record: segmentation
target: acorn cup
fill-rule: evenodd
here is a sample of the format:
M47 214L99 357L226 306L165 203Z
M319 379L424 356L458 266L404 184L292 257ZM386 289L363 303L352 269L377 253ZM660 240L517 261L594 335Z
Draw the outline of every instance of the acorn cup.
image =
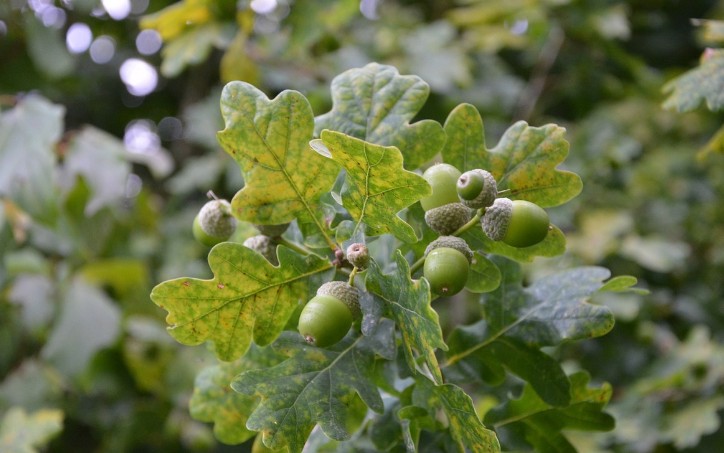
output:
M207 202L200 210L193 222L193 234L197 241L204 245L211 247L221 242L228 240L235 231L237 223L236 219L231 215L231 206L228 201L219 199L214 199Z
M456 189L461 203L472 209L478 209L487 207L492 205L497 196L497 184L492 174L485 170L479 169L474 169L464 173L459 177L456 185Z

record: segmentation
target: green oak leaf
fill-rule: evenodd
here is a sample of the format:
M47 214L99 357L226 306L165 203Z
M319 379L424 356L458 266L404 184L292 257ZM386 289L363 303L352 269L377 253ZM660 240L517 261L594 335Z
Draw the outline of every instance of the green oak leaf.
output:
M485 341L487 327L484 321L467 326L462 326L455 329L447 340L451 355L447 363L455 363L456 381L471 382L482 380L494 385L501 383L504 378L505 368L530 384L538 393L545 402L553 406L567 406L570 402L570 382L557 361L539 349L512 338L500 337L480 348ZM462 360L456 363L455 351L472 351Z
M574 448L561 432L563 430L608 431L614 428L615 422L613 417L602 411L612 395L612 387L605 383L597 388L588 386L589 376L584 372L579 372L569 376L571 384L571 402L565 407L554 407L548 404L539 397L530 385L525 386L520 397L516 399L511 399L487 412L485 416L485 423L493 426L498 430L506 428L523 433L524 439L540 452L576 452Z
M547 235L541 242L529 247L519 248L508 245L501 241L494 241L487 237L481 227L471 228L460 235L466 241L472 249L509 258L519 262L531 262L536 256L549 257L559 256L566 251L566 239L564 234L558 227L551 225Z
M384 274L375 262L370 262L365 283L367 290L383 300L402 335L402 343L409 369L416 372L416 361L413 349L423 356L430 372L438 383L442 383L442 375L435 354L435 349L448 349L444 343L437 313L430 306L431 299L429 285L425 279L415 280L410 280L409 265L398 249L395 255L396 270L390 275Z
M481 293L493 291L500 285L501 279L500 271L494 263L484 255L478 252L474 252L473 259L470 268L468 279L465 288L474 293Z
M208 261L215 278L207 280L192 278L180 278L164 282L156 286L151 293L151 299L160 307L168 311L167 319L169 333L179 342L188 345L196 345L208 340L214 341L214 350L218 358L225 361L232 361L244 355L253 340L258 345L268 345L279 335L300 300L307 300L309 278L331 268L331 264L315 255L302 256L283 246L276 248L280 265L275 267L259 254L241 244L226 242L217 245L209 252Z
M214 436L221 442L231 445L239 444L255 436L256 432L246 429L246 422L249 415L258 402L257 398L232 391L230 384L235 377L245 371L273 366L279 363L282 357L269 348L262 349L253 346L245 356L234 362L221 363L202 369L196 377L193 394L189 402L190 415L195 419L204 422L214 422Z
M384 146L394 146L403 152L405 169L414 170L434 157L442 148L446 139L442 126L438 122L431 120L423 120L410 125L410 122L424 105L429 93L429 85L416 76L409 75L401 76L395 67L371 63L362 68L351 69L335 77L331 85L333 107L331 111L316 118L315 130L318 135L325 129L341 132L366 141Z
M320 139L313 141L312 146L316 149L326 153L346 170L345 183L342 194L342 203L356 223L355 230L364 222L365 228L364 232L369 236L376 236L389 233L406 242L416 242L417 238L412 227L397 216L397 213L431 193L431 187L422 177L403 168L402 156L397 148L375 145L339 132L324 130Z
M562 342L592 338L604 335L612 329L615 319L607 307L589 304L585 301L602 288L606 279L610 277L610 270L600 267L588 266L573 268L551 274L537 280L525 289L522 285L523 276L520 266L500 258L493 257L501 272L503 280L499 288L494 292L487 294L483 306L484 318L488 324L491 338L498 337L503 335L515 338L532 345L543 346L557 345Z
M335 440L344 440L350 437L345 425L348 414L348 407L356 392L370 409L378 413L384 412L383 401L373 380L376 359L378 355L389 360L394 357L394 345L393 324L388 320L379 325L373 336L348 336L331 348L324 349L310 346L296 333L284 332L273 347L290 358L274 367L243 372L233 380L232 387L235 391L260 398L261 402L248 417L247 428L263 432L265 446L276 449L286 446L290 452L300 452L316 423L328 437Z
M438 409L445 413L448 419L450 433L460 453L468 451L476 453L493 453L501 451L498 439L494 432L486 428L476 413L472 399L458 386L451 384L435 385L430 381L422 377L417 379L413 400L420 406L432 409Z
M232 199L232 210L238 219L259 224L283 224L303 215L316 225L319 231L326 234L330 227L320 221L319 198L331 189L339 172L338 164L313 151L308 144L313 135L314 119L310 104L300 92L285 90L272 100L252 85L244 82L231 82L224 87L221 98L222 115L225 121L225 128L216 135L221 145L239 164L246 184Z
M63 411L56 409L41 409L29 414L22 407L11 407L4 415L0 423L0 451L8 453L31 453L38 452L55 436L63 430Z
M513 199L524 199L545 207L558 206L577 196L583 187L580 177L574 173L555 168L566 158L570 145L564 138L565 129L553 124L540 127L532 127L522 121L517 122L508 129L494 148L487 148L482 118L476 108L469 104L461 104L451 112L444 126L448 139L442 153L445 162L456 166L462 171L478 168L484 169L492 173L498 184L498 190L510 190L504 196Z
M663 102L663 107L681 112L694 110L704 101L708 109L712 111L718 111L724 107L724 49L709 50L707 56L698 67L689 71L665 84L662 90L670 96Z

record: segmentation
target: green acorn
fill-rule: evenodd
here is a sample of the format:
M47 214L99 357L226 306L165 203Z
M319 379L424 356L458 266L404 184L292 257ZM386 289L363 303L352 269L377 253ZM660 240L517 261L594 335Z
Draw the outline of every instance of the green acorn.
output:
M487 207L492 205L497 196L497 184L492 174L485 170L479 169L475 169L463 173L458 179L456 187L459 198L462 203L470 208L477 209Z
M470 248L465 240L459 237L453 236L440 236L426 247L425 255L427 255L436 248L445 247L454 249L460 252L471 262L473 257L473 252Z
M431 166L424 172L422 176L430 185L432 189L432 194L419 200L423 210L427 211L451 203L459 202L456 189L456 183L461 174L459 170L451 165L442 163Z
M195 238L204 245L210 247L224 241L228 240L235 230L237 222L231 213L231 205L227 200L215 199L206 203L200 210L193 222L193 233Z
M471 210L461 203L455 202L431 209L425 213L425 220L428 226L434 231L441 235L450 235L469 221L471 217Z
M370 258L368 248L364 244L358 243L353 243L348 247L346 251L347 259L353 266L361 270L366 269L369 263Z
M467 282L470 262L466 256L458 250L450 247L439 247L432 250L426 256L423 268L423 275L429 282L431 291L436 294L443 296L451 296L461 291Z
M324 347L335 344L345 336L352 325L353 321L361 317L358 289L345 282L333 281L323 284L317 291L317 295L310 300L304 307L299 317L298 330L308 343L320 347Z
M491 240L503 242L511 246L521 248L532 246L542 241L547 236L550 226L549 216L546 211L534 203L524 200L511 200L507 198L497 198L493 205L487 208L481 222L484 232Z
M279 264L276 252L277 244L272 237L264 235L258 235L247 238L243 243L243 245L257 252L263 256L272 264L276 266Z
M272 225L268 225L254 224L255 227L260 233L262 235L268 236L272 238L280 237L289 227L290 223L283 223L285 224Z

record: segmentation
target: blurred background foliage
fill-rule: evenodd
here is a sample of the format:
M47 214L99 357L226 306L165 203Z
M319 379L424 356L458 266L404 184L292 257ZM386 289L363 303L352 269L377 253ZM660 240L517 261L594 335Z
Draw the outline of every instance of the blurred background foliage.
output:
M229 80L247 80L271 95L290 87L306 94L318 115L330 109L329 82L339 72L377 60L421 77L431 85L431 96L419 117L441 120L461 101L480 109L490 144L515 120L537 125L553 122L566 126L572 151L565 165L583 177L583 195L550 214L567 235L569 252L557 259L540 259L526 268L531 277L574 264L600 264L619 274L633 274L650 293L604 294L595 302L609 306L618 317L614 331L603 338L552 351L571 369L589 369L595 382L610 381L615 392L609 410L618 418L613 432L569 436L581 452L719 452L724 442L720 421L724 408L724 141L721 109L724 103L724 24L724 2L713 0L398 0L237 0L10 0L0 3L0 379L0 451L231 451L215 441L209 425L190 419L188 404L196 372L211 361L205 349L178 346L164 331L163 313L147 297L154 282L184 275L207 276L206 251L192 240L190 224L208 189L228 198L243 184L237 168L216 143L215 133L222 128L218 105L220 89Z

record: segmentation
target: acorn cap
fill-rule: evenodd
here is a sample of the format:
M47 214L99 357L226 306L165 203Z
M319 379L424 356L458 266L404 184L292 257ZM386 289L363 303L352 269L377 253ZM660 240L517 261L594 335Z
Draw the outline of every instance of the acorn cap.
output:
M346 282L340 281L331 281L323 284L318 288L316 294L321 296L322 295L331 296L340 300L350 309L353 319L359 319L361 316L361 311L359 301L359 292L357 288L350 285Z
M255 228L260 232L260 234L274 238L275 237L280 237L289 227L290 223L283 223L285 224L272 225L268 225L254 224Z
M430 243L425 250L425 257L434 249L443 247L455 249L463 254L467 258L469 262L472 262L473 252L464 239L454 236L441 236Z
M485 170L479 169L475 169L463 173L458 180L457 185L457 190L461 203L470 208L477 209L491 206L497 197L497 184L492 174Z
M232 235L236 228L236 220L231 214L231 206L228 201L218 199L209 201L201 208L198 214L199 224L203 232L213 237L226 239Z
M466 206L461 203L450 203L439 207L428 210L425 214L425 220L428 226L434 231L441 235L449 235L453 233L468 222L471 217L471 210Z
M369 263L370 260L368 248L364 244L358 243L353 243L348 247L346 251L347 259L351 264L359 269L365 269Z
M513 208L513 201L507 198L497 198L492 205L486 208L485 213L481 221L482 229L489 238L494 241L501 241L506 235L512 214Z
M243 243L243 245L257 252L266 258L269 262L275 266L279 264L276 252L277 243L270 237L263 235L258 235L247 238Z

